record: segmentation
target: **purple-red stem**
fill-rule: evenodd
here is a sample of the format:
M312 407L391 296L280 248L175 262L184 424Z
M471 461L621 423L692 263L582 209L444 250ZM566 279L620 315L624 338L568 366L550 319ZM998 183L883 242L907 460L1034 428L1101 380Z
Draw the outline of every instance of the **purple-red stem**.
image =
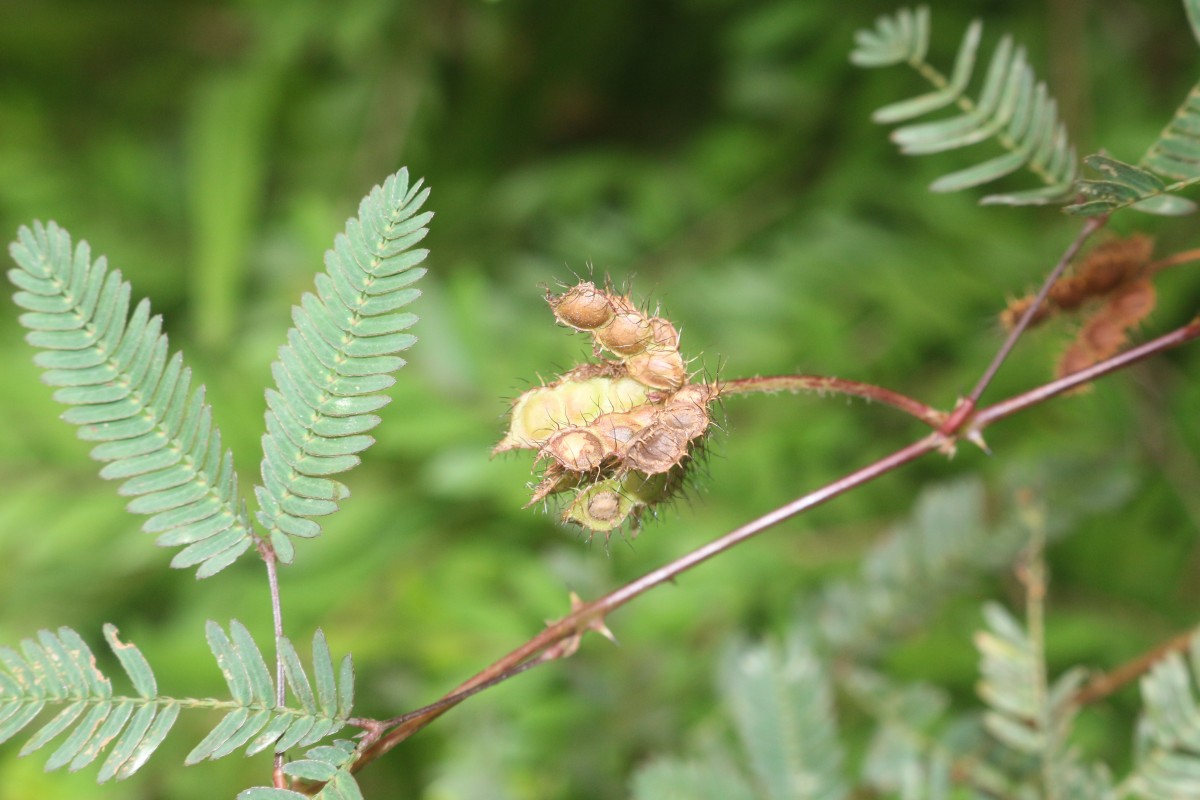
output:
M888 405L906 413L936 429L945 421L946 414L914 399L894 391L875 385L841 378L813 375L786 375L747 378L717 382L719 396L756 393L812 391L819 393L836 393L854 396Z
M1200 316L1188 325L1086 369L987 407L962 420L958 428L948 434L938 430L900 450L752 521L692 552L637 579L594 601L584 604L476 675L434 705L404 715L403 721L366 748L355 765L356 770L379 757L485 684L492 685L520 670L516 669L558 643L580 637L585 630L603 621L607 614L654 587L670 580L724 551L795 515L828 501L851 489L866 483L930 452L950 446L957 438L979 434L984 428L1021 410L1031 407L1109 373L1200 337ZM555 656L568 654L572 649L566 649Z
M965 420L972 416L980 398L1044 302L1052 287L1056 283L1088 238L1107 223L1108 215L1099 215L1087 219L1077 236L1064 252L1055 266L1046 277L1036 297L1013 328L969 395L961 401L945 420L940 429L943 433L950 434L960 430Z

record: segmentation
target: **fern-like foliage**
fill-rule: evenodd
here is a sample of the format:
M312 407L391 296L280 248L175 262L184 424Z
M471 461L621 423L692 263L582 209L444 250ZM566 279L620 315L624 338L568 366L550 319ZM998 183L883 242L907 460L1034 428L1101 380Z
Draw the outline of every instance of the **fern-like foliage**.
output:
M936 121L906 125L893 131L891 138L906 155L941 153L993 139L1005 153L937 179L929 188L939 192L956 191L994 181L1024 167L1035 174L1045 186L1034 190L986 196L981 202L1013 205L1050 204L1071 196L1078 173L1077 155L1045 84L1037 80L1023 49L1014 45L1011 37L1003 37L993 52L977 100L968 95L983 27L977 20L968 27L949 78L926 62L930 24L929 9L922 7L915 10L903 9L894 15L879 18L874 29L857 31L851 61L861 67L882 67L906 63L934 86L934 91L880 108L871 117L880 124L898 123L953 106L961 113Z
M693 797L760 798L764 800L833 800L849 794L843 773L844 758L838 736L829 681L821 661L806 636L794 634L783 649L766 644L734 648L724 661L719 677L719 690L731 713L748 763L750 777L744 777L736 767L720 760L692 761L659 761L642 770L633 780L634 797L640 800Z
M825 591L816 612L824 639L838 653L863 657L875 654L899 636L917 627L935 613L945 599L970 587L979 574L1006 566L1027 538L1016 524L987 525L984 518L985 493L981 481L968 479L929 488L921 493L909 520L897 526L864 557L858 578L833 583Z
M1187 658L1177 653L1170 654L1152 668L1140 683L1144 707L1137 734L1137 749L1134 769L1122 784L1120 796L1132 795L1149 800L1175 800L1179 798L1200 797L1200 690L1200 633L1192 637Z
M136 646L120 641L115 626L105 625L104 636L137 694L128 696L114 695L110 679L101 672L89 647L76 632L66 627L21 641L19 649L0 647L0 743L21 732L47 709L60 709L21 747L22 756L34 752L71 730L46 763L47 770L67 767L74 772L92 763L107 749L98 777L101 782L129 777L141 767L165 739L183 708L227 709L227 714L186 758L188 764L219 758L245 746L247 756L273 746L278 753L296 746L310 746L344 727L353 703L353 668L348 655L336 672L323 635L318 631L313 643L313 678L310 682L290 641L281 638L279 645L286 668L286 680L299 704L296 708L276 704L275 686L262 654L244 626L234 620L227 633L213 622L208 624L208 641L231 691L232 700L180 698L159 695L153 670Z
M1172 194L1200 180L1200 170L1193 179L1167 184L1149 169L1125 163L1102 154L1085 157L1084 164L1104 177L1079 181L1080 202L1066 206L1064 210L1075 215L1088 216L1109 213L1124 207L1131 207L1145 212L1166 215L1180 215L1192 212L1196 207L1192 201ZM1200 114L1195 121L1200 125Z
M1181 215L1195 212L1197 203L1174 194L1200 182L1200 84L1196 84L1189 92L1171 120L1135 166L1100 154L1085 158L1085 164L1102 176L1098 179L1081 181L1078 188L1084 199L1066 208L1069 213L1086 216L1108 213L1124 207L1131 207L1144 212L1168 215ZM1184 0L1184 6L1194 38L1200 43L1200 0Z
M287 763L283 769L285 775L293 779L325 784L315 796L316 800L363 800L363 796L350 770L356 755L354 743L344 740L339 740L329 745L314 748L306 753L306 758ZM313 796L286 789L267 787L255 787L239 793L236 800L310 800Z
M262 654L244 626L234 620L227 635L216 623L209 622L206 629L209 645L216 658L232 695L233 703L223 705L232 708L212 732L190 752L184 763L189 764L222 757L244 746L248 756L272 746L276 752L284 752L294 747L310 746L340 730L351 713L354 695L353 664L348 654L336 670L323 633L318 629L312 644L312 681L306 673L295 648L286 637L277 641L277 648L284 665L286 683L299 704L296 708L276 704L275 686Z
M53 222L21 228L9 251L19 268L8 271L9 278L18 288L13 300L24 309L19 321L30 331L25 338L41 351L34 357L45 382L57 388L54 398L71 406L62 417L79 427L79 438L98 443L90 455L105 463L100 476L124 481L118 491L130 497L129 511L150 515L142 530L157 534L158 545L183 548L170 562L175 568L198 566L197 577L209 576L229 565L250 547L253 541L247 512L239 500L231 453L223 448L202 387L192 389L190 372L178 352L168 358L168 339L161 331L161 317L151 315L149 302L144 299L129 313L131 289L118 270L109 270L103 257L93 260L86 241L72 247L71 236Z
M1016 753L1028 758L1031 764L1027 780L1040 788L1040 796L1088 800L1102 800L1116 797L1108 773L1102 766L1083 766L1068 740L1077 708L1074 697L1085 676L1082 669L1070 670L1051 684L1047 680L1041 640L1031 634L1002 606L990 602L983 608L987 629L976 634L976 645L981 655L981 679L977 690L989 708L984 717L984 726L993 737Z
M420 294L412 285L427 271L419 266L428 251L412 247L424 238L432 213L418 213L429 193L419 182L410 185L407 170L401 170L361 201L358 219L351 219L325 258L326 271L316 277L317 294L306 294L293 312L294 325L272 368L277 388L268 391L267 432L263 437L262 484L255 489L260 508L257 515L281 561L290 562L295 551L290 537L310 538L319 535L321 526L311 518L332 513L349 493L344 485L327 477L346 471L360 462L357 454L374 442L366 433L380 422L376 412L390 401L382 392L394 383L393 373L406 363L396 353L411 347L416 338L405 331L417 321L416 315L400 311Z

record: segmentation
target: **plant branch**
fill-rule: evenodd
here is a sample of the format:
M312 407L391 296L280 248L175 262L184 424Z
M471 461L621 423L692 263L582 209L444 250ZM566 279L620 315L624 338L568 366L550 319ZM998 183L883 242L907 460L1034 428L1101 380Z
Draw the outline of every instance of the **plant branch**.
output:
M1152 275L1169 268L1193 262L1200 260L1200 249L1191 249L1173 254L1170 256L1150 262L1146 267L1146 275Z
M264 561L266 568L271 602L274 637L276 644L276 695L275 700L278 707L284 707L286 703L285 671L284 664L278 645L283 636L282 608L279 585L276 553L265 538L259 538L258 543L258 550ZM274 758L273 781L274 788L286 788L287 784L283 771L284 761L284 753L276 753Z
M568 655L584 631L601 626L607 614L653 588L671 580L715 556L788 519L888 473L932 451L947 448L955 439L936 431L895 452L764 515L590 603L585 603L464 683L435 704L397 718L405 720L363 750L354 767L356 771L396 746L477 690L499 683L525 669L515 669L529 663L542 663L539 654L568 640L572 645L553 657ZM985 408L965 421L963 437L977 436L985 427L1024 409L1040 403L1104 375L1200 337L1200 316L1187 325L1156 339L1083 370Z
M785 520L885 474L943 445L946 441L944 435L934 432L892 454L762 516L594 601L580 605L573 613L551 624L539 634L454 690L447 699L494 679L517 665L525 663L547 648L578 636L589 627L597 627L609 613L658 585L668 582L692 568ZM364 751L355 765L356 770L377 758L434 720L456 703L449 703L405 721Z
M1076 706L1083 706L1105 698L1127 684L1135 680L1148 671L1163 658L1173 652L1181 652L1187 649L1191 641L1196 635L1196 629L1191 629L1173 637L1111 671L1097 675L1075 693L1073 701Z
M1169 333L1086 368L1005 400L986 407L971 417L963 427L967 436L999 420L1058 395L1088 383L1098 378L1200 337L1200 315L1187 324Z
M791 392L812 391L819 394L834 393L860 397L864 399L888 405L910 415L930 426L936 428L945 421L947 414L912 398L877 385L833 377L810 375L783 375L775 376L746 378L719 382L718 391L721 396L756 393L772 393L786 390Z
M947 434L955 434L973 413L980 398L1029 325L1051 289L1088 239L1107 222L1108 215L1099 215L1087 219L1076 237L1066 249L1055 266L1047 275L1033 303L1031 303L1012 330L968 396L963 399L944 422L939 430Z

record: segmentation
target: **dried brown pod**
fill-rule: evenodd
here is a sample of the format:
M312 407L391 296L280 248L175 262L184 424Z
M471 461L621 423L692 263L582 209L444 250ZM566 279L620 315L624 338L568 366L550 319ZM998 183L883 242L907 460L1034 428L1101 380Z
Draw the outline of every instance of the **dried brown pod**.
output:
M679 350L680 337L678 331L670 321L660 317L654 317L648 320L651 331L651 340L646 347L652 350L675 351Z
M678 351L665 351L648 350L630 357L624 362L628 376L651 388L672 391L678 389L683 385L687 377L686 367L682 358Z
M619 356L626 357L642 352L653 339L653 332L648 320L641 312L631 311L615 315L607 325L594 331L593 334L598 345Z
M590 472L598 469L607 454L606 449L598 437L585 429L577 428L569 428L558 432L550 437L540 451L539 456L547 455L569 470L576 472Z
M1156 303L1156 294L1153 284L1147 279L1129 284L1116 293L1088 319L1059 361L1056 372L1057 376L1061 377L1091 366L1119 352L1127 343L1129 329L1138 324L1151 313Z
M653 425L638 433L631 442L624 455L625 463L631 468L649 475L664 473L683 461L688 451L688 439L679 431L664 425Z
M589 282L582 282L561 295L555 296L548 293L547 298L552 310L559 322L575 329L591 331L609 324L615 313L608 294Z
M703 384L691 384L680 389L667 403L658 414L658 420L661 424L681 432L689 441L703 434L712 422L708 407L713 395L709 387Z
M1062 277L1051 286L1044 301L1031 319L1031 326L1041 322L1058 312L1076 310L1089 301L1103 298L1130 282L1140 280L1146 273L1153 250L1153 240L1147 236L1135 235L1124 239L1112 239L1093 248L1074 268L1073 273ZM1034 294L1011 300L999 317L1006 330L1012 330L1034 300Z
M1090 299L1104 296L1126 282L1136 279L1142 275L1152 255L1153 240L1146 236L1136 235L1123 239L1112 239L1093 248L1076 268L1073 274L1060 279L1051 288L1048 294L1049 301L1062 310L1074 310Z

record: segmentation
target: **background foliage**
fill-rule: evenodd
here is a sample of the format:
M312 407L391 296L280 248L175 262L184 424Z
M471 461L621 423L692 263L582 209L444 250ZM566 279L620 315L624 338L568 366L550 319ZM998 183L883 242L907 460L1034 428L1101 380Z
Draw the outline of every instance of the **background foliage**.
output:
M320 623L335 651L355 653L361 711L381 716L426 703L566 610L568 588L590 597L911 439L920 425L884 409L806 397L735 398L696 490L631 544L584 544L545 515L523 510L528 458L487 459L509 397L585 352L585 342L554 327L538 288L594 268L663 304L706 369L726 376L811 371L882 383L946 407L973 382L999 340L994 314L1047 270L1078 224L1049 209L978 209L968 195L930 195L925 184L976 156L901 159L869 111L923 88L901 70L864 73L848 65L851 35L894 4L819 1L528 2L158 3L153 12L97 1L6 4L1 11L0 81L0 231L52 217L110 258L165 317L173 345L186 351L243 474L253 475L270 362L325 249L368 188L404 163L435 189L419 334L368 459L348 480L353 496L282 577L292 637L303 642ZM988 515L1003 518L1017 487L1048 488L1050 509L1089 508L1048 551L1053 578L1047 633L1050 666L1113 665L1192 623L1199 594L1200 356L1190 347L991 430L992 458L965 448L953 462L927 460L738 549L611 618L620 649L592 641L571 661L533 672L467 703L363 775L369 796L502 797L624 797L630 772L660 752L687 752L696 741L735 741L713 686L723 644L734 632L780 634L825 580L856 573L859 558L929 483L966 473L982 476ZM205 696L222 686L201 642L205 619L239 618L260 637L270 629L261 567L249 559L204 585L164 568L170 553L153 547L56 414L12 314L0 315L0 478L0 641L67 624L97 644L102 621L113 621L152 660L164 691ZM1050 1L935 5L931 59L948 66L968 19L983 16L985 48L1010 29L1052 86L1080 148L1135 160L1194 82L1200 58L1176 3ZM980 598L1016 596L1002 572L944 607L920 633L897 632L877 659L892 679L932 681L970 703ZM262 782L263 759L177 767L207 727L184 719L147 770L120 790L125 797L210 798L211 787ZM112 797L89 773L49 776L7 747L0 762L0 800L37 796ZM1079 719L1094 757L1122 760L1137 695L1130 689ZM1018 390L1048 376L1066 332L1035 332L987 396ZM1177 270L1164 275L1150 330L1166 330L1196 313L1200 278ZM1115 226L1161 232L1160 253L1197 245L1188 223L1129 216ZM841 732L866 746L851 714Z

